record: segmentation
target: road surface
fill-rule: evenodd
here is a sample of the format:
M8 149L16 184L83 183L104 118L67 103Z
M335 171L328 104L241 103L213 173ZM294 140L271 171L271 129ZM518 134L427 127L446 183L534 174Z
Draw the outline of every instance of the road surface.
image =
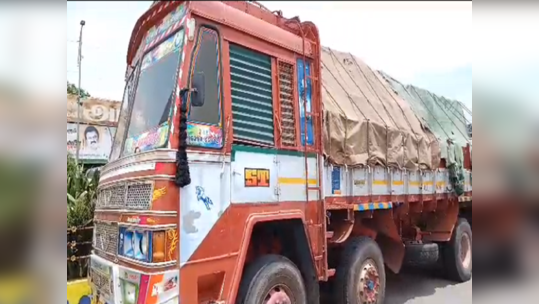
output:
M475 303L484 304L510 303L519 304L539 304L539 235L537 231L529 235L525 243L526 247L521 247L521 252L525 254L521 256L523 268L527 273L516 277L498 272L496 266L478 267L477 262L474 268L475 295L472 291L472 281L466 283L458 284L440 279L436 269L424 270L405 270L398 276L388 274L386 297L386 304L472 304L473 299Z
M472 281L461 284L456 284L437 278L432 271L406 271L397 276L389 275L387 282L386 300L386 304L457 304L472 304Z
M476 287L474 296L472 292L472 281L465 283L457 284L440 279L436 277L435 269L430 271L406 271L398 276L389 275L387 283L386 304L472 304L473 299L476 304L504 304L509 303L528 304L537 304L539 296L539 277L527 277L519 279L513 279L496 275L483 273L475 275Z

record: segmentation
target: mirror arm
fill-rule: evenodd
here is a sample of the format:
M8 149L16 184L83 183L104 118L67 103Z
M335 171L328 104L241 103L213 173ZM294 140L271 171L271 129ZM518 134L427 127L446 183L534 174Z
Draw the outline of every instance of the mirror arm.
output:
M197 89L195 88L182 88L180 91L180 95L182 95L186 93L194 93L192 92L196 93L197 91Z

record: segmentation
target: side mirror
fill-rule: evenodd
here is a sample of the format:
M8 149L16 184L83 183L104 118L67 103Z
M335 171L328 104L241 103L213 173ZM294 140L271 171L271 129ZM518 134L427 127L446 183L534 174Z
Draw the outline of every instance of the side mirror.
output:
M100 178L99 177L102 167L93 167L95 168L88 169L88 171L86 173L86 177L90 179L96 178Z
M200 72L198 72L193 75L192 82L192 88L194 89L192 93L191 94L191 103L193 107L201 107L204 105L205 97L205 77L204 73Z

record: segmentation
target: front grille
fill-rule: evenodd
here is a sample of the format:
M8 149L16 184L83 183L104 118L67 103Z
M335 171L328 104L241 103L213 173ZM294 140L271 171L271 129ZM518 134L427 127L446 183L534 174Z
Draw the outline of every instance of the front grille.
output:
M152 192L153 188L152 184L146 183L140 183L138 184L132 184L127 186L127 194L126 205L127 209L146 210L150 209L151 207Z
M125 184L127 183L118 184L99 190L96 207L100 209L122 209L145 210L151 209L151 203L153 188L153 183L147 182L142 183L133 183Z
M111 276L108 276L94 269L90 269L90 278L91 282L95 287L98 292L107 295L112 296L113 294L113 282Z
M94 230L94 248L100 250L109 254L116 255L118 248L118 243L119 229L117 225L113 225L108 223L96 223Z
M126 189L125 185L117 185L101 190L98 195L97 207L102 208L121 208L125 201L125 193Z

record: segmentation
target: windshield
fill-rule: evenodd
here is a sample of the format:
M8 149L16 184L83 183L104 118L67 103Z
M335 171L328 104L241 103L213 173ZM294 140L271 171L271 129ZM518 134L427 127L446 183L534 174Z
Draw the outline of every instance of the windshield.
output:
M127 81L123 96L121 109L118 122L117 129L115 135L111 153L109 161L113 161L119 158L123 141L124 140L127 128L129 115L128 111L129 107L129 98L132 94L133 82L134 77L132 76L138 74L138 67L129 77Z
M170 37L144 56L141 63L137 87L132 104L122 157L137 152L141 152L163 147L167 145L169 132L169 120L171 116L171 109L175 101L175 90L177 86L177 74L184 42L184 30L180 29L177 33Z

